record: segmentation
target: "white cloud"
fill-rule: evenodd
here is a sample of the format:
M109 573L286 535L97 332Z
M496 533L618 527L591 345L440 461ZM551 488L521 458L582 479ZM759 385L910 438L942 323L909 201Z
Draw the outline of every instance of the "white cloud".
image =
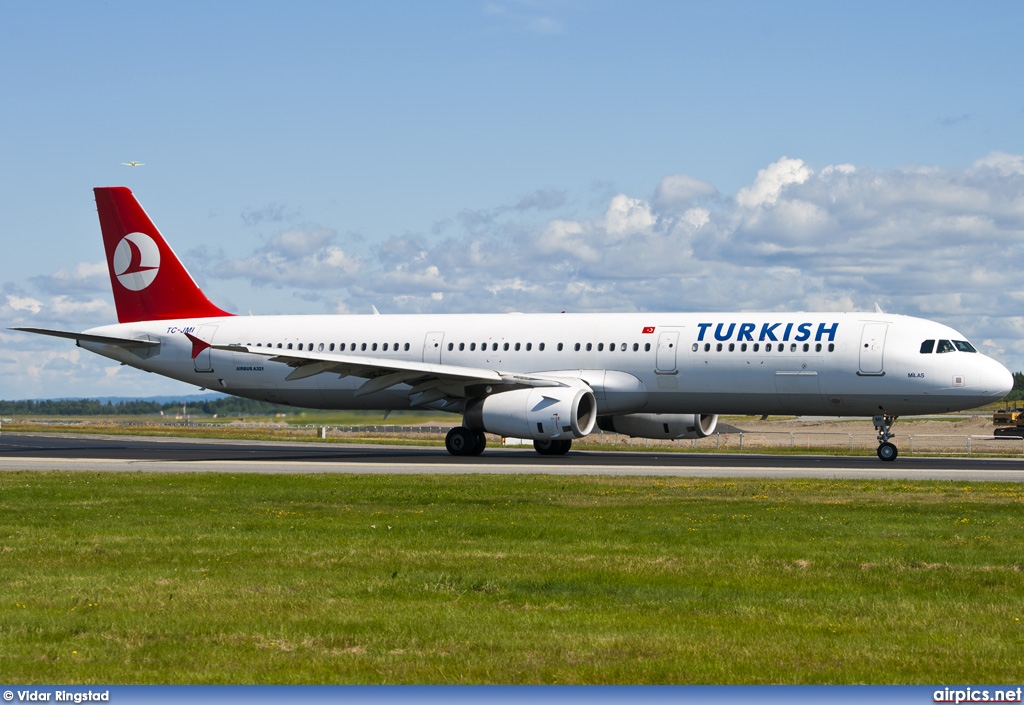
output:
M605 215L605 229L609 235L620 237L634 233L648 230L655 225L657 218L653 215L650 205L645 201L620 194L613 198Z
M663 178L656 190L655 201L661 208L668 208L679 205L687 206L701 199L712 198L718 195L717 189L711 184L684 174L673 174Z
M801 184L805 182L813 175L813 172L802 160L784 157L759 171L754 183L750 186L740 190L735 198L740 207L751 208L764 205L771 205L777 202L784 188L792 184Z
M26 297L13 295L7 295L7 306L16 311L26 311L35 314L42 310L43 306L42 302L30 297Z
M1002 176L1024 176L1024 155L1014 155L996 151L989 154L982 158L975 161L970 172L975 173L987 169L992 170Z
M255 287L271 286L318 290L342 288L362 269L361 259L351 255L335 243L337 236L334 231L319 229L310 231L290 229L272 237L266 245L249 257L219 261L215 269L216 276L227 278L245 278Z

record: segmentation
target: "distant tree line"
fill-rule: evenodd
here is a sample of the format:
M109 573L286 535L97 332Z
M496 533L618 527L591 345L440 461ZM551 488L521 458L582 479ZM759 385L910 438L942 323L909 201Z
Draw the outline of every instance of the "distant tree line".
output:
M30 415L43 416L136 415L177 414L182 410L182 402L129 401L105 402L92 399L63 399L59 400L24 400L14 401L0 400L0 413L4 416ZM281 413L295 413L292 407L235 397L186 403L187 413L223 416L269 415Z
M1024 400L1024 372L1014 372L1013 377L1014 383L1013 388L1009 394L1005 397L1004 401L1020 401Z

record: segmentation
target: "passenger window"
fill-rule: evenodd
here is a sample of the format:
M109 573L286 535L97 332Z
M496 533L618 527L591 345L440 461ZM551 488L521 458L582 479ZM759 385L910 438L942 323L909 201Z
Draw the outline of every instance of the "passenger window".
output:
M292 343L288 343L287 345L287 349L291 350L293 349L293 345Z
M475 351L476 349L476 343L474 342L470 344L470 351Z
M559 342L557 345L557 351L561 352L562 351L564 346L563 343Z
M576 343L574 346L574 350L576 351L580 351L581 347L581 345L580 343Z
M754 343L753 348L753 352L759 352L760 345L758 344L760 343Z
M449 351L453 351L454 347L454 343L450 342L448 344L448 349Z
M926 340L921 344L920 351L921 354L929 354L933 353L935 342L934 340Z
M586 346L586 351L590 352L593 348L593 344L591 343L587 343Z
M335 349L335 345L334 343L330 343L329 346L329 352L333 352Z
M540 344L539 342L538 350L540 351L544 351L545 349L545 343L541 342Z
M771 352L772 350L772 345L771 343L767 343L765 347L766 352Z
M323 343L319 343L317 348L318 352L323 352L324 350L324 345Z
M516 344L515 342L514 349L516 351L520 351L521 347L521 345L518 341Z
M458 347L459 351L464 351L465 349L465 343L462 343L460 342Z
M946 353L953 352L955 349L951 342L947 340L939 340L937 349L936 353Z
M528 342L525 347L526 351L531 351L532 349L532 343L530 343Z
M503 349L504 351L508 351L510 347L510 344L507 342L506 341L503 345Z
M828 348L828 352L833 352L835 348L835 347L834 343L829 343Z
M388 351L389 345L388 343L384 343L382 349L384 352Z
M649 343L645 343L644 348L645 352L649 352L651 349L651 344Z
M303 344L301 343L299 343L297 347L298 350L303 350Z
M699 348L699 344L697 343L693 343L692 346L692 350L693 352L697 352Z
M372 351L376 351L378 349L378 345L377 343L373 343L372 346Z
M741 352L746 352L747 350L747 343L742 343L741 346Z
M709 352L710 350L710 343L705 343L704 350L705 352Z
M604 350L604 345L603 343L599 343L598 346L598 350L599 352Z
M815 348L816 352L821 352L822 347L820 342L815 345Z
M638 343L634 343L633 346L633 351L636 352L639 350L639 345Z
M721 352L723 348L723 347L722 343L718 343L716 346L716 350L717 352Z

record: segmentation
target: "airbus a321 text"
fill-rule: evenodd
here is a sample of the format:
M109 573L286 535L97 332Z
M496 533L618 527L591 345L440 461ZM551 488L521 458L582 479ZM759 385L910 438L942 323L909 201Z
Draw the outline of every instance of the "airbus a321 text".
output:
M565 454L573 442L599 428L635 437L666 439L703 437L715 432L719 414L870 416L878 432L878 458L895 460L892 426L898 416L968 409L1001 399L1012 387L1012 376L1003 365L983 354L954 329L930 320L882 313L719 313L324 315L235 316L215 306L199 288L127 187L95 188L95 195L119 323L77 332L30 328L16 329L75 340L79 346L122 363L189 383L244 397L302 407L336 409L430 409L460 413L463 424L449 432L445 444L452 455L475 455L485 450L486 433L533 440L538 453Z

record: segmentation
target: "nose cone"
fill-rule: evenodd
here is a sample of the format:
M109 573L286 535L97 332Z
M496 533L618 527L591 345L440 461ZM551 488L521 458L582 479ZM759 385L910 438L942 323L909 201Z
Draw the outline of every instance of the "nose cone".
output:
M986 357L986 364L979 372L976 386L981 394L991 397L992 402L1003 398L1012 390L1014 382L1013 376L1007 368L997 361Z

